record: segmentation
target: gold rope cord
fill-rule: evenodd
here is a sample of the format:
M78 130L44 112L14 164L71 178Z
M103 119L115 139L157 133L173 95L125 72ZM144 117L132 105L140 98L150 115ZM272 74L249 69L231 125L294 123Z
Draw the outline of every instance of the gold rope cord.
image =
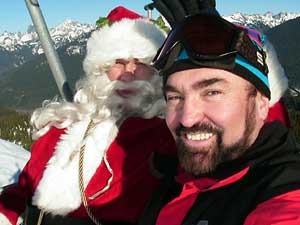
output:
M44 214L44 210L42 209L41 208L39 215L37 225L41 225Z
M104 162L106 166L106 167L111 175L107 182L106 186L102 189L96 193L89 197L89 200L93 200L94 199L105 192L110 188L110 185L113 179L114 173L107 159L107 155L105 151L103 158Z
M81 198L83 204L85 208L88 215L93 222L98 225L102 225L100 221L98 221L98 220L92 212L89 206L88 205L84 190L83 173L83 163L84 159L85 143L81 146L80 150L79 161L79 186ZM88 125L87 130L86 130L84 135L83 140L85 140L90 130L94 125L92 118Z

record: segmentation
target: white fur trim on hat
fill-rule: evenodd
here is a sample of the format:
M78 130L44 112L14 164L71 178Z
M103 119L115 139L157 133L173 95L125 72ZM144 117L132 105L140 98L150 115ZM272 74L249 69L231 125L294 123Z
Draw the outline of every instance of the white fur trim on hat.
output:
M268 76L269 83L270 85L271 97L270 102L270 106L272 106L277 102L280 100L280 99L284 94L288 87L288 79L286 75L284 70L279 61L275 50L272 44L268 41L266 41L264 45L264 51L265 49L267 55L266 62L268 66L269 71Z
M155 55L158 49L162 44L166 35L159 27L147 19L143 18L139 19L123 19L120 21L114 23L110 26L106 25L99 30L93 32L87 43L87 53L83 63L83 68L87 75L94 73L105 66L113 64L117 58L128 59L136 58L145 63L149 64Z

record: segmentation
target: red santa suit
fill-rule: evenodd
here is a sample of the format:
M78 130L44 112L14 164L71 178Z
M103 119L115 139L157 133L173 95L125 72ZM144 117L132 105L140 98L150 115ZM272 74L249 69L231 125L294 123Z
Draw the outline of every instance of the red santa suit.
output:
M150 163L153 152L159 152L163 154L171 154L174 149L174 144L164 120L157 118L150 119L130 118L123 122L119 129L115 126L115 121L108 120L96 125L86 139L85 161L83 166L85 191L89 206L96 217L106 221L122 221L135 222L153 190L158 186L159 180L152 175ZM82 139L89 121L81 121L66 129L53 128L36 142L32 149L32 156L22 172L18 183L6 189L0 197L0 212L8 219L11 224L15 224L20 214L24 212L26 201L32 199L32 204L37 206L54 215L69 216L80 218L87 218L87 214L81 202L78 177L79 165L79 150L82 143ZM101 195L96 194L105 187L111 175L102 159L102 155L105 148L107 148L107 158L114 173L112 181L108 190Z
M84 139L90 119L81 120L64 129L58 129L53 127L33 145L31 158L20 175L19 182L5 189L0 197L0 225L16 224L19 217L25 210L26 202L30 202L48 214L76 218L88 218L86 210L82 204L79 185L79 153L82 145L86 145L82 167L84 192L93 215L100 221L115 221L136 222L148 199L161 180L153 175L151 163L153 154L176 155L175 146L164 120L154 116L149 119L134 117L128 118L118 126L114 117L109 118L96 123L89 131ZM117 58L129 59L136 58L145 63L149 63L155 55L157 50L164 41L165 35L159 28L150 21L122 7L118 7L108 15L118 21L110 25L106 25L93 33L87 44L87 54L83 65L87 76L99 76L98 72L103 72L108 64L114 63ZM131 19L120 19L125 17Z

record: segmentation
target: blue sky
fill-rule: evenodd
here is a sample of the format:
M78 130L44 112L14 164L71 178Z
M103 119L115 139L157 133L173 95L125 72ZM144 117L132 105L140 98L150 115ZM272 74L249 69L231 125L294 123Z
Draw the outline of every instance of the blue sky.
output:
M111 9L119 5L122 5L141 14L146 15L146 13L143 8L145 4L152 2L152 0L40 0L38 1L43 12L43 14L49 27L53 27L67 19L72 19L80 22L93 23L97 20L99 16L106 16ZM251 14L256 13L265 13L269 11L275 14L283 11L286 12L296 12L300 13L300 0L289 0L285 1L279 0L217 0L217 8L222 15L228 15L235 12L239 12ZM26 7L25 0L1 0L0 15L0 32L7 31L14 32L19 31L24 32L32 22Z

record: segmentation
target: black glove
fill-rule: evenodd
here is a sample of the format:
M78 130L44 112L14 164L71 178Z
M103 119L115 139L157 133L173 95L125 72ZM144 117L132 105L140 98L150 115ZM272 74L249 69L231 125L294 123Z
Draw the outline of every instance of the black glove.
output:
M154 6L168 22L171 26L173 28L187 16L196 14L201 13L206 13L219 15L219 14L216 9L216 5L215 0L153 0Z

